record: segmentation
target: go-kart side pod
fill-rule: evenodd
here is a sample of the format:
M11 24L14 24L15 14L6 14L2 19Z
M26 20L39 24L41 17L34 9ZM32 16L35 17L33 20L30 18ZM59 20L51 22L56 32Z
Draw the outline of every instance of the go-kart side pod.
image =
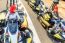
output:
M46 13L43 15L43 19L47 21L49 21L50 17L48 13Z
M27 43L32 43L32 38L28 38L27 41Z
M27 18L28 17L24 16L24 22L20 24L22 25L20 26L27 28L28 26Z
M61 40L62 38L59 34L56 34L52 36L55 37L57 39Z
M46 27L50 26L50 24L45 20L41 17L40 18L40 19L42 22Z
M40 9L39 5L38 7L37 5L36 10L39 11Z

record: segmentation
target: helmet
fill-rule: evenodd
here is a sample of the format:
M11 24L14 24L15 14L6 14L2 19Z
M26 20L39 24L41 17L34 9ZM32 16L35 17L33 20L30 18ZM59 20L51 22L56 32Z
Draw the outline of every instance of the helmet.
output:
M10 13L14 13L16 10L16 5L14 4L15 5L11 5L10 9Z

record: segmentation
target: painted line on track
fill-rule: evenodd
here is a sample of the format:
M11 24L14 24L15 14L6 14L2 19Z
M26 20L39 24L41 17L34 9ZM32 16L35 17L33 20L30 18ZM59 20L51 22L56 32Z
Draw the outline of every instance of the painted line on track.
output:
M27 11L26 10L26 9L23 4L21 0L18 0L18 5L20 5L19 8L23 8L25 13L27 14L27 18L29 27L32 31L33 33L33 39L34 43L41 43L41 42L36 31L31 19L30 18L30 17Z

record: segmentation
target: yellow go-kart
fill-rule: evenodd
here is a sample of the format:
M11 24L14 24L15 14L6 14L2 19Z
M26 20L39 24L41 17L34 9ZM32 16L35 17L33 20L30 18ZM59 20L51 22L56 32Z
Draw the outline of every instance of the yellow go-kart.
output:
M50 27L54 25L55 24L50 22L50 21L52 18L57 19L59 17L57 17L51 12L48 11L46 12L40 16L38 13L39 17L38 15L38 20L39 20L43 27Z
M38 20L39 20L43 27L48 27L52 25L50 24L49 21L51 18L52 14L47 12L46 13L40 16L38 16Z
M50 38L51 38L54 43L57 42L65 43L65 32L63 32L60 28L56 33L56 30L52 30L51 33L49 30L48 34ZM50 32L50 33L49 34L49 32Z
M57 42L58 43L58 41L62 43L65 43L65 21L61 18L57 18L59 19L51 19L52 22L54 22L54 26L49 28L48 29L47 31L50 37L53 38L53 42L55 38L55 42L56 40Z
M21 19L21 21L20 26L21 24L20 28L22 28L22 31L27 34L29 35L26 35L25 39L24 40L25 43L32 43L33 41L33 35L32 31L28 28L28 24L27 17L24 12L19 12L20 17ZM26 30L27 32L28 33L25 32ZM26 40L26 41L25 42L25 40Z

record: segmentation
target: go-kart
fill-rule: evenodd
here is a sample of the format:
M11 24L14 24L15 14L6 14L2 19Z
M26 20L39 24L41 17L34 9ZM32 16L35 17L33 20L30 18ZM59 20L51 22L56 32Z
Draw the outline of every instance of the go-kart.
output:
M62 43L65 43L65 21L64 20L56 19L57 20L54 19L55 24L54 25L51 29L50 27L48 31L47 29L47 31L50 37L54 39L56 41L58 41Z
M57 19L58 17L53 13L54 12L49 10L51 9L47 9L44 13L44 10L43 12L39 12L38 15L37 19L38 17L38 19L41 23L43 27L48 27L46 28L51 27L54 25L54 22L51 21L52 18Z
M51 26L51 23L49 22L52 17L52 13L50 12L45 12L44 14L40 15L37 17L40 22L41 23L43 27L47 27Z
M33 33L32 32L28 27L27 17L25 13L20 11L17 13L19 13L21 20L19 29L20 31L21 36L22 40L21 38L20 42L27 43L33 43ZM22 29L21 30L21 28L22 28Z

